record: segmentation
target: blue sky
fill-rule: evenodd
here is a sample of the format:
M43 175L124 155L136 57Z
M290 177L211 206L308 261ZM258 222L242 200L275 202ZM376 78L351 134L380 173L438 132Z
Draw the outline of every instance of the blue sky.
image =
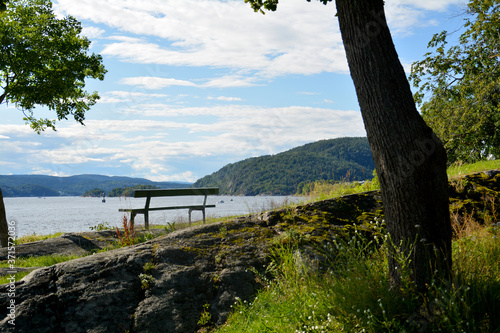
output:
M101 100L86 115L85 127L72 120L57 123L57 132L49 130L38 136L25 125L20 111L4 104L0 107L0 174L39 174L63 176L89 173L138 177L159 181L193 181L218 170L225 165L251 157L278 153L309 142L339 137L366 135L347 64L333 4L325 6L318 1L282 0L276 13L256 14L241 0L54 0L54 10L60 15L72 15L82 22L84 33L92 42L91 52L102 54L108 72L104 81L88 81L87 90L100 92ZM407 72L411 63L422 58L431 35L443 30L454 31L461 27L461 18L466 2L462 0L386 0L386 13L400 59ZM37 108L35 115L52 118L52 114Z

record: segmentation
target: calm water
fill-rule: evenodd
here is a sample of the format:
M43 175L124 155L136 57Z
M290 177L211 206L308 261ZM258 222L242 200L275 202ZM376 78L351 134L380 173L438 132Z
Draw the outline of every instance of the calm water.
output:
M27 197L25 198L4 198L4 202L8 221L15 221L17 237L33 234L48 234L58 232L71 232L90 231L89 227L105 222L112 226L121 226L124 213L118 212L118 208L143 208L146 200L142 198L106 198L106 202L102 203L101 198L75 197L51 197L41 198ZM216 208L207 208L207 217L220 217L256 213L273 207L286 201L299 201L303 198L276 196L269 197L263 196L253 197L209 196L206 204L216 204ZM169 222L188 221L188 209L173 210L150 212L150 223L165 225ZM199 204L203 203L203 197L170 197L168 198L152 198L150 207L163 206ZM192 214L193 221L202 220L202 213L195 210ZM144 224L143 215L137 215L135 224Z

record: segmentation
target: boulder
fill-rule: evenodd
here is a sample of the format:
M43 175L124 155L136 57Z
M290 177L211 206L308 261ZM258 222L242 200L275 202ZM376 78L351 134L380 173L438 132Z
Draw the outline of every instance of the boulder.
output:
M2 332L69 332L74 333L89 332L195 332L201 328L200 317L210 318L208 325L220 325L225 322L236 299L251 301L262 287L260 278L269 262L269 253L281 235L292 229L317 241L330 239L339 224L355 222L363 212L360 208L348 209L348 204L356 203L373 212L380 211L379 195L375 192L359 198L349 197L302 205L265 214L259 214L180 230L137 245L120 248L112 251L96 253L77 259L38 269L11 285L3 285L3 289L13 290L15 297L5 292L0 293L0 327ZM93 245L82 240L82 235L66 235L63 239L51 241L77 243L79 249L92 249ZM15 307L15 326L10 323L9 308L13 299ZM25 252L36 253L42 252L33 245L25 247ZM43 248L48 249L50 241L46 240ZM304 260L310 255L306 254L299 259ZM95 241L86 239L95 245Z

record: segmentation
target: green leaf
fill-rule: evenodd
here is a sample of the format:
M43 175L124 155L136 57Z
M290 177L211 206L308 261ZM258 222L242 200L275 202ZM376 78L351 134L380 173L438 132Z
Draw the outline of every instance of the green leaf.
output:
M450 35L445 31L434 35L427 47L434 50L426 53L423 59L412 64L411 73L409 78L418 89L413 98L421 107L422 115L427 123L442 140L448 153L448 163L457 161L472 162L492 155L500 159L500 110L499 106L500 74L500 0L470 0L464 26L467 28L460 37L457 45L448 46L446 38Z
M3 90L1 102L14 104L26 114L31 114L24 120L38 133L48 128L55 129L55 120L37 119L31 115L36 106L45 107L55 112L57 120L67 119L70 115L78 122L83 124L85 113L99 98L97 93L89 93L84 90L86 78L103 80L106 70L103 65L101 56L89 52L90 42L87 38L81 35L82 28L80 23L73 17L58 18L53 11L51 2L43 0L9 0L7 10L0 17L1 44L0 61L0 86Z

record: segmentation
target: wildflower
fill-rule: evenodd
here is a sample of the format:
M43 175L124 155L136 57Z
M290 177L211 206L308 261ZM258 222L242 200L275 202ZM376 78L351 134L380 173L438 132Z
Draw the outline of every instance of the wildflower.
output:
M416 223L415 228L420 228L420 226L421 225L417 224Z

